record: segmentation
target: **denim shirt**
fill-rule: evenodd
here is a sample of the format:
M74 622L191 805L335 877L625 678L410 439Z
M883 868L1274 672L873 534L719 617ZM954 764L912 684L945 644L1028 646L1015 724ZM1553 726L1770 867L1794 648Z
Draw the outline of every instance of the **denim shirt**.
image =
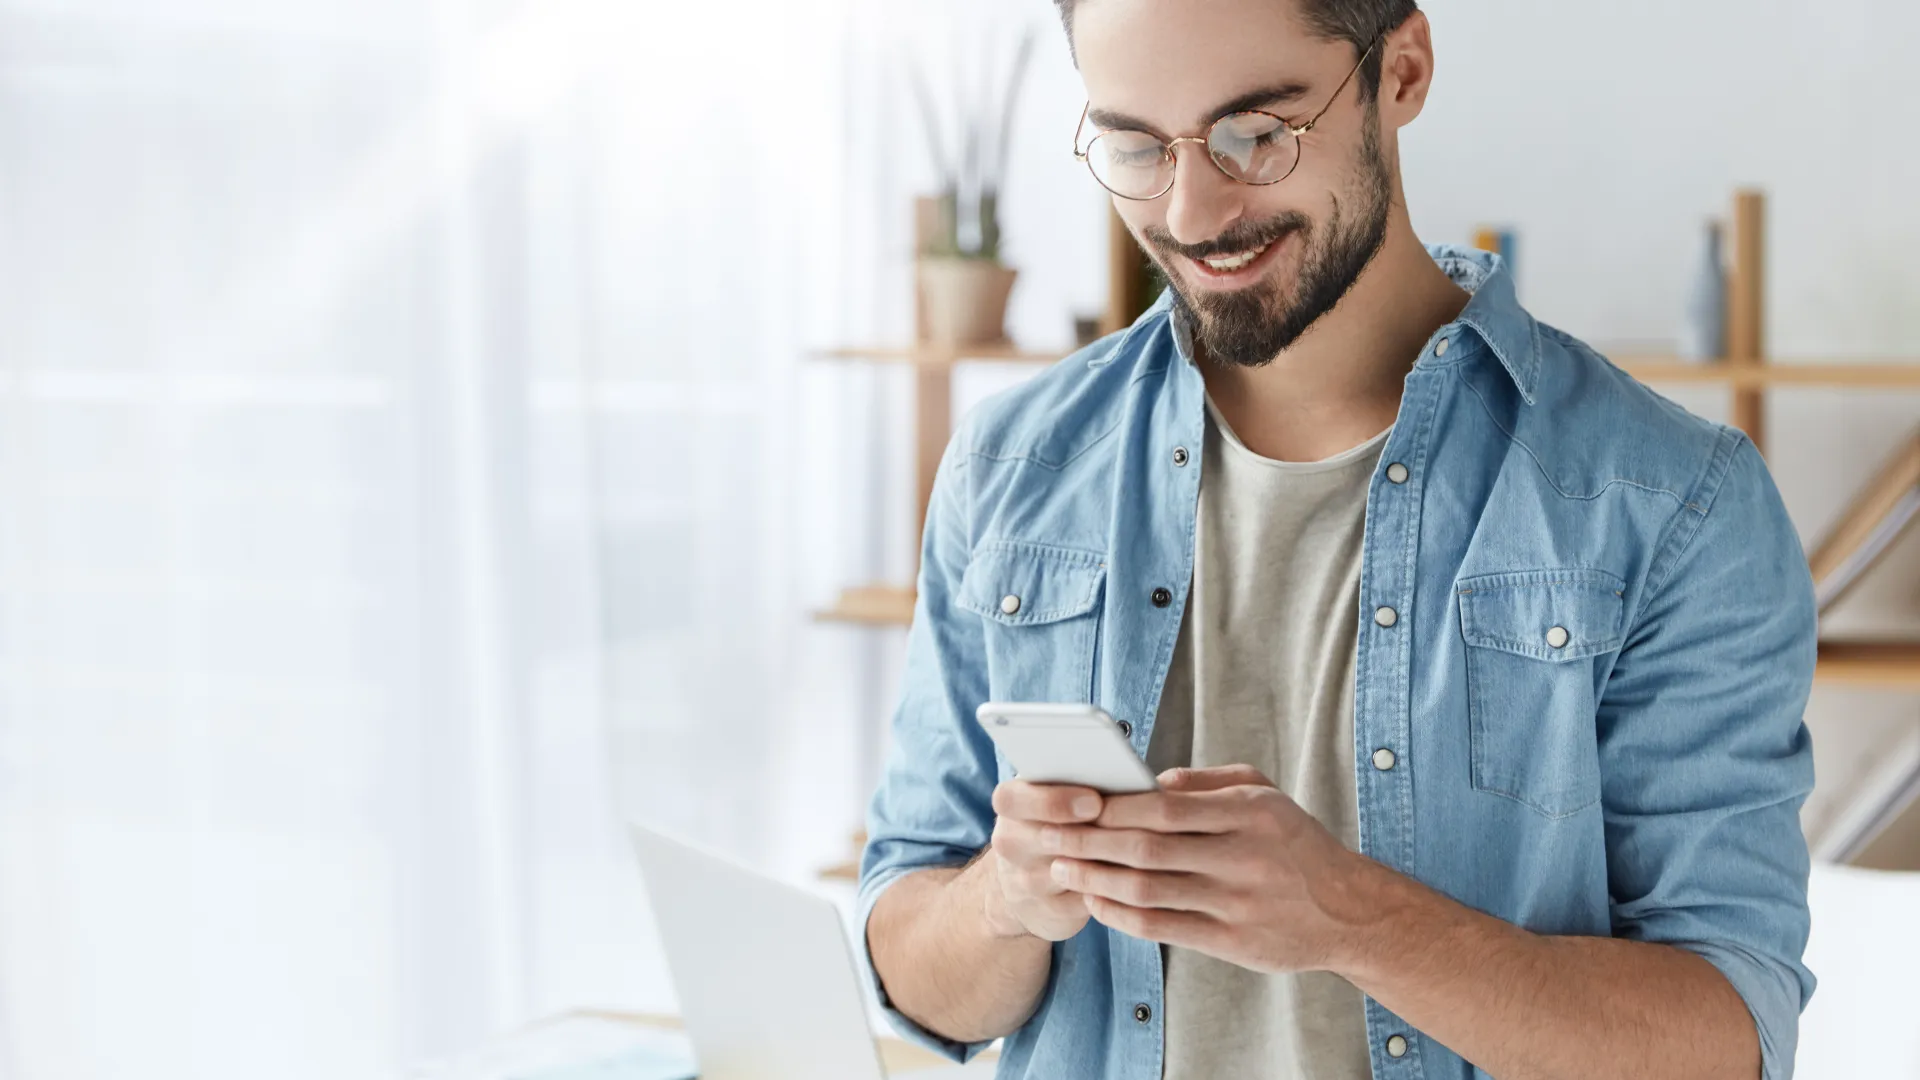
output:
M1679 946L1710 961L1742 996L1757 1026L1767 1080L1791 1076L1799 1015L1815 984L1803 963L1809 857L1797 815L1814 779L1803 715L1815 665L1815 603L1805 554L1761 456L1742 432L1692 415L1521 308L1497 256L1436 246L1433 258L1472 298L1458 319L1434 332L1413 366L1368 492L1353 697L1361 852L1463 904L1540 934L1608 936ZM1204 382L1165 297L1135 323L974 409L944 454L928 513L917 599L888 764L870 810L856 925L863 928L883 890L911 871L965 863L991 839L993 787L1012 773L972 717L981 701L1095 702L1125 724L1144 758L1189 591L1203 456ZM1028 1023L1005 1039L997 1075L1055 1080L1159 1080L1162 1069L1162 961L1159 946L1092 923L1054 949L1043 997ZM1486 1075L1368 997L1364 1008L1374 1077L1401 1080ZM888 1003L862 932L860 954L893 1024L906 1036L961 1061L982 1050L921 1029Z

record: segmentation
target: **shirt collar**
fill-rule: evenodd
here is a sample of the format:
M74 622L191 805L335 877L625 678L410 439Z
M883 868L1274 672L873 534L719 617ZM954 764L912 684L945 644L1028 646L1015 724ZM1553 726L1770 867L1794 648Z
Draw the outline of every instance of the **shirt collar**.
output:
M1454 283L1471 294L1470 302L1451 326L1463 326L1476 332L1513 380L1524 402L1534 404L1541 350L1539 323L1518 303L1511 270L1499 254L1452 245L1428 245L1429 252ZM1429 349L1422 354L1419 364L1428 364L1435 358Z
M1454 325L1474 330L1511 377L1525 402L1532 405L1539 368L1540 334L1538 323L1519 305L1510 270L1498 254L1452 245L1428 245L1429 253L1452 281L1472 295L1470 301L1456 321L1435 334L1444 337ZM1167 313L1177 354L1189 365L1194 364L1192 328L1181 309L1172 304L1173 291L1166 288L1149 309L1148 320L1161 313ZM1430 365L1438 359L1430 348L1424 351L1417 365Z

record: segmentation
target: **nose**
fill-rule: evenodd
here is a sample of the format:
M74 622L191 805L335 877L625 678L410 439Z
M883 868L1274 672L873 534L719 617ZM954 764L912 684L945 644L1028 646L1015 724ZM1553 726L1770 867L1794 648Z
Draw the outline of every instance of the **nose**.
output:
M1224 175L1212 161L1204 142L1182 142L1175 146L1175 183L1167 194L1166 225L1168 231L1177 242L1188 245L1201 243L1216 237L1242 214L1243 186Z

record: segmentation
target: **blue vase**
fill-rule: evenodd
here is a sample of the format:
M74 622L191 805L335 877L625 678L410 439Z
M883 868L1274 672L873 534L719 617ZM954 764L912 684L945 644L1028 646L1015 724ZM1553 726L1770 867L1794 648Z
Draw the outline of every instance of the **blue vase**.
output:
M1679 352L1683 359L1698 362L1709 362L1723 358L1725 352L1726 296L1727 285L1723 249L1723 232L1719 221L1708 222L1689 292Z

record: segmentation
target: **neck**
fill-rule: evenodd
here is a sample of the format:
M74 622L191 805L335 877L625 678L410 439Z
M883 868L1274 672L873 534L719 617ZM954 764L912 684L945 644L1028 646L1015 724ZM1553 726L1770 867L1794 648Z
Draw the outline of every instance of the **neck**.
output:
M1201 363L1210 396L1247 447L1264 456L1289 461L1316 461L1360 444L1395 421L1405 377L1434 331L1457 318L1470 297L1441 271L1413 232L1402 198L1395 197L1382 247L1341 302L1270 363L1257 368Z

